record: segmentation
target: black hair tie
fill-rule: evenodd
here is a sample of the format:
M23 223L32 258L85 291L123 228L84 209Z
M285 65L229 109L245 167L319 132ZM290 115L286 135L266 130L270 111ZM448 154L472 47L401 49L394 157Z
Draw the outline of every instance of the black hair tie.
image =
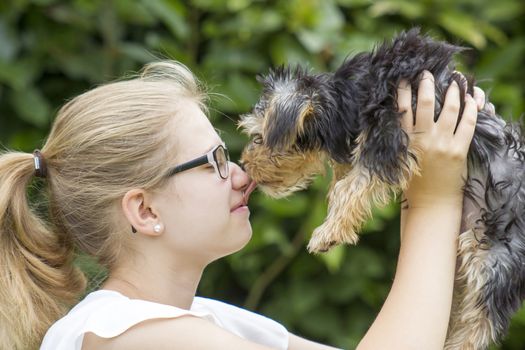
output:
M45 160L42 154L39 149L35 149L33 152L34 160L35 173L33 174L37 177L44 178L46 178L47 174L47 170Z

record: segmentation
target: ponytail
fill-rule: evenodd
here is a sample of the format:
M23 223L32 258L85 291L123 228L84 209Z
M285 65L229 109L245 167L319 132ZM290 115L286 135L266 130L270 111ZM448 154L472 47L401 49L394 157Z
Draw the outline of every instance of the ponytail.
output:
M119 261L129 236L129 225L123 222L118 208L122 198L130 188L156 189L164 184L169 166L167 159L173 159L176 144L167 125L180 120L180 103L190 98L204 109L205 94L201 90L198 82L187 68L178 62L166 61L147 64L136 78L101 85L70 100L59 110L41 153L29 154L13 152L0 152L0 349L19 350L36 349L48 328L67 311L85 289L85 278L73 264L75 248L93 257L109 271ZM44 177L48 219L29 205L27 190L35 176Z
M27 191L35 172L35 164L33 155L19 152L0 153L0 349L26 350L38 348L43 336L52 323L62 316L85 288L85 280L83 274L73 265L74 253L72 240L63 232L56 232L50 226L29 204Z

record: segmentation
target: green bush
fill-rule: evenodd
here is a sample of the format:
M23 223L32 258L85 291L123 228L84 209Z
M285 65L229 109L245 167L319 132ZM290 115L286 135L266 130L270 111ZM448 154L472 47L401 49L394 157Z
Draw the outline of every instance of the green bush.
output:
M287 0L275 1L249 0L145 0L139 1L117 0L5 0L0 3L0 142L6 147L30 151L41 146L57 110L67 99L98 84L139 69L143 63L165 57L181 61L190 67L207 85L213 96L210 118L223 133L235 160L247 139L236 130L235 122L240 114L248 112L261 91L255 76L267 71L269 67L285 63L300 63L319 71L335 69L349 54L372 48L378 42L412 26L419 26L436 37L472 48L457 58L460 71L475 75L501 115L508 119L516 119L525 111L523 58L525 53L524 8L521 0L424 0L420 1L400 0ZM346 348L353 348L372 322L387 294L394 274L399 242L399 209L396 203L375 211L373 220L367 223L358 247L337 247L327 255L313 256L306 253L305 245L313 229L324 220L328 179L320 177L310 189L283 200L271 200L258 193L253 195L251 204L254 237L245 250L211 265L206 271L198 294L217 298L261 312L282 322L289 330L310 338ZM525 342L525 308L513 318L510 334L503 344L493 349L522 349ZM87 258L78 260L92 278L91 289L96 287L105 274Z

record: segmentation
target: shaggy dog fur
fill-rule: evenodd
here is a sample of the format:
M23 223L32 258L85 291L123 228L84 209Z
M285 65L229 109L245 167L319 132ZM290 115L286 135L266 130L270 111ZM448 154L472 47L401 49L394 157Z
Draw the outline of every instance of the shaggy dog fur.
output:
M415 90L425 69L435 76L436 96L436 117L440 113L448 86L456 79L464 96L466 84L452 66L452 56L463 49L443 42L438 42L414 29L401 34L389 43L383 43L372 52L360 53L348 59L333 73L313 74L302 68L281 67L260 78L264 91L253 112L242 117L240 125L252 139L243 152L241 163L263 191L274 197L282 197L306 187L316 175L322 173L327 160L332 169L333 177L328 196L328 212L324 223L314 231L308 247L313 252L327 251L333 244L358 242L357 232L364 221L370 217L373 205L385 205L393 194L406 189L409 179L419 171L417 150L410 145L408 136L401 127L402 113L398 112L396 91L401 80L406 79ZM478 113L477 125L468 156L468 178L466 182L452 315L445 349L486 349L492 341L498 341L507 331L512 314L520 307L525 294L525 254L524 161L523 137L519 125L509 124L486 107ZM415 110L417 92L413 91L413 106Z

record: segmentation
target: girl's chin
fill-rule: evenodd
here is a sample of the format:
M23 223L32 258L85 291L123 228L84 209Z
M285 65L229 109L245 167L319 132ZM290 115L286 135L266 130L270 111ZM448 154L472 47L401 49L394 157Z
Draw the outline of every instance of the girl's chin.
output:
M252 232L251 225L250 226L243 230L239 232L238 240L235 245L235 246L234 250L229 254L232 254L239 251L245 247L248 243L250 240L252 236Z

